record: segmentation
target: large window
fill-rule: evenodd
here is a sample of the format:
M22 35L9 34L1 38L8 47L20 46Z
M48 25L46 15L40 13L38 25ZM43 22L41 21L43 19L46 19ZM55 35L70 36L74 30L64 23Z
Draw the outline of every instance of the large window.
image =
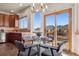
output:
M68 12L63 12L65 13L61 13L57 15L56 14L57 24L57 39L58 43L61 43L65 41L68 41L68 30L69 20L69 16ZM66 46L65 45L65 47L66 47Z
M20 17L19 23L19 27L20 29L24 29L28 27L28 18L26 17L22 17L21 19Z
M54 46L54 45L57 46L58 42L60 44L64 42L67 42L68 44L68 39L69 35L68 37L69 32L68 28L69 24L69 13L68 12L65 12L56 14L48 15L47 15L45 19L46 21L46 25L45 30L46 28L45 33L46 34L47 34L49 38L51 36L53 38L51 42L52 43L48 43L50 44ZM63 46L67 48L67 45Z
M36 12L35 14L34 12L34 31L36 32L37 31L41 31L41 13L40 12Z

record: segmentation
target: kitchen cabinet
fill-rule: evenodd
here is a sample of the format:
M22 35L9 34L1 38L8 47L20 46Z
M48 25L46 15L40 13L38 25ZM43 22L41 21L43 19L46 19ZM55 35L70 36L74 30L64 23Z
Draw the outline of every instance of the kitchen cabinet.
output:
M1 14L0 15L0 26L3 26L3 16L5 15Z
M4 14L0 14L0 27L18 27L18 23L19 17L18 15L10 15Z
M4 21L3 22L5 27L9 27L9 15L4 15L4 20L3 18Z
M15 27L15 16L14 15L10 15L9 18L9 27Z

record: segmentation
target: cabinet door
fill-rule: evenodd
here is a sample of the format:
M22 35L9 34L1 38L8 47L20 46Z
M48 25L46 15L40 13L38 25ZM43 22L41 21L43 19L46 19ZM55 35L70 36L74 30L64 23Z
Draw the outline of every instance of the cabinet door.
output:
M3 14L0 14L0 26L3 26Z
M3 22L5 27L9 27L9 15L4 15L4 22Z
M19 27L19 16L17 15L15 15L15 27Z
M9 18L9 27L15 27L15 16L14 15L10 15Z

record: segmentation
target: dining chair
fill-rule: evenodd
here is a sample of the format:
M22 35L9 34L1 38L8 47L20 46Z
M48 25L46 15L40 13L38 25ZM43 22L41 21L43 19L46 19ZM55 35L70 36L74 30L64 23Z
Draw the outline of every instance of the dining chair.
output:
M41 47L45 48L45 52L44 50L41 54L43 56L61 56L64 48L64 44L67 42L62 42L64 43L59 44L58 48L51 47L47 46L43 46Z
M36 50L31 47L36 47L36 45L26 46L22 45L24 44L22 43L21 42L16 40L15 43L15 44L18 49L18 56L35 56L37 54L37 50Z

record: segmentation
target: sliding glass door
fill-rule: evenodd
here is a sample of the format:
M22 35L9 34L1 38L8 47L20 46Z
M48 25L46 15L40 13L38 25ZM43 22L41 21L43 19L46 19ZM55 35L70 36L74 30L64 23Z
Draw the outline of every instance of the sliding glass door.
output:
M48 44L52 45L54 43L52 42L55 38L55 15L49 15L51 16L47 16L46 19L46 35L50 38L48 40ZM52 38L54 39L51 39Z
M58 44L64 43L66 45L64 46L66 49L68 48L68 49L71 49L72 45L71 42L72 42L71 36L72 37L72 25L71 25L72 24L72 21L71 20L73 19L71 17L72 17L71 12L73 11L71 9L63 10L64 11L56 12L56 13L51 13L51 14L48 14L44 16L44 21L46 22L44 24L45 24L45 27L44 27L44 33L45 33L45 35L49 36L48 35L53 37L51 43L48 43L48 44L52 44L52 46L55 46L56 47L58 46ZM71 34L71 35L70 34ZM65 43L66 43L66 44Z
M69 16L68 12L63 12L65 13L61 13L56 15L57 23L57 41L59 44L63 44L64 42L64 44L63 48L67 49L68 47L68 30L69 20Z

